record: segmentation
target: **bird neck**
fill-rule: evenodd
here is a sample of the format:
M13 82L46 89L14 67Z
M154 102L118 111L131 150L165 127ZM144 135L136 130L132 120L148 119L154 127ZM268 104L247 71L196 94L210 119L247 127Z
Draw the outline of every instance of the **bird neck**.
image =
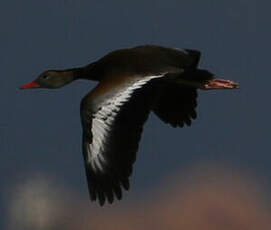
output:
M63 70L63 71L65 74L71 81L79 79L84 79L97 81L99 79L96 77L100 75L95 72L97 72L95 67L96 67L95 62L94 62L92 63L91 63L86 66L75 68Z
M61 72L65 77L67 80L68 81L70 82L81 78L83 72L83 68L79 67L80 68L74 68L62 70Z

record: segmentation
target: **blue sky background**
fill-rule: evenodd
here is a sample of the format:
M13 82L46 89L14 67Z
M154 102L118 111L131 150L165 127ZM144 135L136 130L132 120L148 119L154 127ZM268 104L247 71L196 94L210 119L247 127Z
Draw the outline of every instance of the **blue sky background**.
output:
M229 167L238 167L249 172L258 178L259 182L270 188L271 183L270 124L271 109L270 104L270 25L271 17L269 11L271 5L269 1L244 0L210 1L191 0L187 1L162 0L152 1L145 0L131 1L91 1L81 0L35 1L3 0L0 9L0 65L1 69L0 86L0 195L1 199L0 210L0 228L6 216L7 188L36 174L52 175L59 184L75 191L88 203L88 194L81 150L81 129L79 113L80 100L96 83L80 80L59 90L19 91L18 87L32 80L44 70L69 68L84 65L97 59L113 50L143 44L155 44L173 47L198 49L202 51L201 68L206 68L219 76L239 82L241 86L239 91L199 92L198 118L190 128L175 129L163 123L152 115L146 124L131 182L132 186L122 202L124 204L130 199L140 199L136 194L159 184L165 177L178 170L189 167L200 162L219 162Z

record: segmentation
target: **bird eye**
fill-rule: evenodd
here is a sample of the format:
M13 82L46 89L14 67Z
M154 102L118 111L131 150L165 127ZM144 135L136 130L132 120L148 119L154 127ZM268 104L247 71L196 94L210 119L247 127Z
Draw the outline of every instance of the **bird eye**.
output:
M49 77L49 75L43 75L42 78L44 79L48 79Z

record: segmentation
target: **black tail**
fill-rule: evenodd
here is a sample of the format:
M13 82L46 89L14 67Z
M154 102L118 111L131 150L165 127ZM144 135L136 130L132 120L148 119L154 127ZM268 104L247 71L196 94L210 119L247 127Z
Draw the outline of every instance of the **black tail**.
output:
M188 69L184 71L180 76L182 79L198 81L204 81L212 79L216 76L215 75L207 70L199 69Z

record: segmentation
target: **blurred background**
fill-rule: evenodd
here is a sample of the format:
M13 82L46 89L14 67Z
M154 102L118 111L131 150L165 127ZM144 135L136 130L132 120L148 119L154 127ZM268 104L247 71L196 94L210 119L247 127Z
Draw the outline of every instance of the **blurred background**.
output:
M270 26L270 1L242 0L214 1L186 0L151 1L145 0L131 1L117 0L113 1L61 0L35 1L3 0L0 9L0 65L1 69L0 90L0 228L9 230L34 229L146 229L150 228L165 229L271 229L270 197L271 191L270 119L271 111L269 99L271 80L269 76ZM199 49L202 53L200 67L210 70L219 76L239 82L241 86L239 91L199 92L198 118L190 128L175 129L163 123L152 115L146 123L132 177L130 191L125 193L123 201L101 207L89 200L81 150L81 127L79 113L80 99L95 86L95 82L79 81L58 90L19 91L18 87L32 80L44 70L70 68L87 64L116 49L135 46L143 44L155 44L173 47Z

